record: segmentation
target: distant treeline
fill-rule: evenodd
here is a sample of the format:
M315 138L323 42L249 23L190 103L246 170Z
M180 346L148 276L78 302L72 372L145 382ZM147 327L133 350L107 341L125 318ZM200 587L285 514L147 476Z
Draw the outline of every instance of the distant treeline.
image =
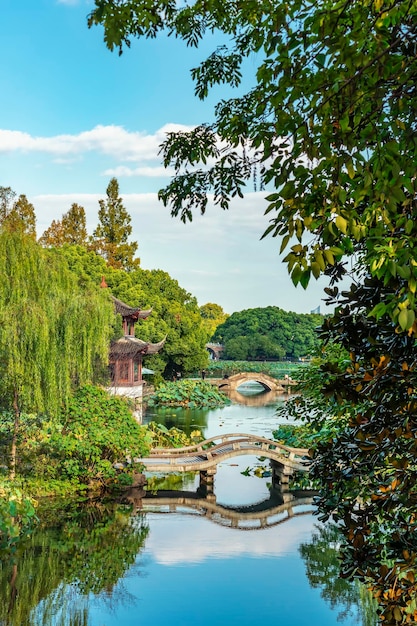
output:
M212 338L212 342L218 342L224 345L223 359L244 360L271 360L287 358L300 358L310 356L318 346L318 340L316 330L323 322L323 316L319 314L299 314L292 312L287 312L275 306L249 309L233 313L225 322L218 326Z

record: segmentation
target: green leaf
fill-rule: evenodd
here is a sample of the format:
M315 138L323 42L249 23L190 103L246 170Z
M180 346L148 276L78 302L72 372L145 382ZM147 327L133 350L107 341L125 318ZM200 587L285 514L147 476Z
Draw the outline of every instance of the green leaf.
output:
M338 229L344 234L346 234L347 231L347 227L348 223L346 219L339 215L338 215L335 220L335 223Z
M407 330L411 328L415 320L415 315L414 311L407 309L402 309L399 314L398 317L398 322L402 330Z

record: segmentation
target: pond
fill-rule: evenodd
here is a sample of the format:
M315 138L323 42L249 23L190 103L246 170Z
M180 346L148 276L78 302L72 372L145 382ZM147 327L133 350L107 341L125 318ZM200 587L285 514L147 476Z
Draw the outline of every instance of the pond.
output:
M170 477L160 484L165 489L146 498L141 491L133 491L118 502L105 503L92 501L62 505L50 503L43 510L41 528L34 534L27 549L11 563L3 563L0 570L0 626L126 626L147 625L204 626L236 624L275 623L281 626L328 626L361 624L372 625L375 620L369 600L362 589L337 577L337 535L332 525L322 526L313 514L310 500L272 492L269 487L270 478L261 471L254 475L253 467L264 465L256 457L234 457L220 465L215 478L214 495L205 501L197 497L198 478L191 474L181 478ZM278 424L274 409L285 397L260 396L249 388L241 402L216 410L153 410L144 414L144 422L155 420L189 430L200 429L205 437L234 431L269 436Z

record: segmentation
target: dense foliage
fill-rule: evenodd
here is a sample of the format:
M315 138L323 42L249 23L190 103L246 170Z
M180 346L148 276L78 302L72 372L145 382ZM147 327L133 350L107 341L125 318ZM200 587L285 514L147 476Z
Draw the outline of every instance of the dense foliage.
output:
M107 266L104 259L80 246L65 246L58 251L66 257L71 268L82 280L91 281L99 285L104 274L111 294L132 306L139 306L143 309L152 309L152 314L145 320L135 326L136 336L145 341L158 342L166 336L165 348L158 354L145 357L145 366L161 374L165 378L171 378L179 373L184 374L205 367L208 361L208 354L205 348L207 337L196 298L180 286L168 273L161 270L144 270L139 267L129 272Z
M67 402L75 386L93 380L98 364L107 362L109 340L113 315L111 302L107 295L90 283L80 285L77 275L71 272L64 258L42 248L31 237L20 230L12 230L4 227L0 231L0 314L0 408L13 411L14 417L13 433L9 454L11 476L16 472L16 444L19 433L20 413L31 412L56 414L62 404Z
M134 460L149 453L151 439L145 427L136 422L125 399L109 395L105 390L90 386L86 386L79 389L71 399L61 416L59 427L55 429L48 442L49 453L59 458L58 472L60 476L76 479L80 482L99 481L105 484L110 480L115 480L119 472L114 468L115 464L124 465L123 474L132 475L139 472L143 467Z
M417 210L415 165L417 158L417 64L416 45L417 3L412 0L299 0L283 1L261 0L198 0L190 5L173 0L152 2L150 7L136 0L116 4L111 0L97 0L88 24L103 24L107 47L123 49L133 36L154 36L165 29L197 46L207 31L224 33L227 44L218 48L192 72L198 97L204 98L214 84L240 85L244 59L250 56L258 64L252 90L217 104L214 123L169 136L163 148L164 163L176 167L177 175L160 195L173 214L190 220L194 207L205 212L209 192L214 192L214 201L227 209L231 197L242 194L255 166L262 185L274 187L267 197L270 224L266 232L279 237L293 282L306 287L311 277L326 273L333 284L329 296L339 305L333 318L324 323L323 338L343 346L349 355L349 364L329 365L335 380L322 388L335 399L335 412L348 420L345 428L318 448L315 466L318 477L323 476L320 507L324 517L333 516L345 531L344 574L364 577L375 590L384 624L412 623L417 617L415 570L417 555L415 506L416 494L417 420L415 367L416 361ZM346 275L348 257L354 261L353 286L340 296L334 284Z
M270 307L250 309L233 313L224 323L217 327L212 339L223 344L225 349L222 357L226 359L245 360L257 359L266 360L273 358L279 359L283 357L304 357L309 355L318 347L318 340L316 330L324 318L318 314L299 314L285 311L275 306Z
M207 303L199 307L201 316L203 320L203 324L207 331L207 339L209 340L213 335L217 327L221 324L226 320L228 316L220 305L213 303Z
M20 414L20 427L16 443L19 477L27 481L36 478L52 485L54 480L69 481L79 486L83 484L100 486L118 482L123 479L128 482L127 477L132 477L142 469L133 459L146 455L153 440L145 427L138 424L134 417L126 399L109 395L103 388L86 385L77 389L59 413L48 416L39 414ZM10 413L0 413L0 452L5 458L13 434L14 414ZM116 471L115 464L122 467Z

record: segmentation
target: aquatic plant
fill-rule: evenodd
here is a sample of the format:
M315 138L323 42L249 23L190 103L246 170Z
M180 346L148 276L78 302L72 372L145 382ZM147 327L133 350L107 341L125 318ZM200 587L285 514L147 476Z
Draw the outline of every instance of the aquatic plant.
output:
M218 407L230 403L228 397L209 382L205 381L187 379L173 382L166 382L159 386L153 395L149 398L148 405L153 406L159 405L178 406L193 408L198 407Z

